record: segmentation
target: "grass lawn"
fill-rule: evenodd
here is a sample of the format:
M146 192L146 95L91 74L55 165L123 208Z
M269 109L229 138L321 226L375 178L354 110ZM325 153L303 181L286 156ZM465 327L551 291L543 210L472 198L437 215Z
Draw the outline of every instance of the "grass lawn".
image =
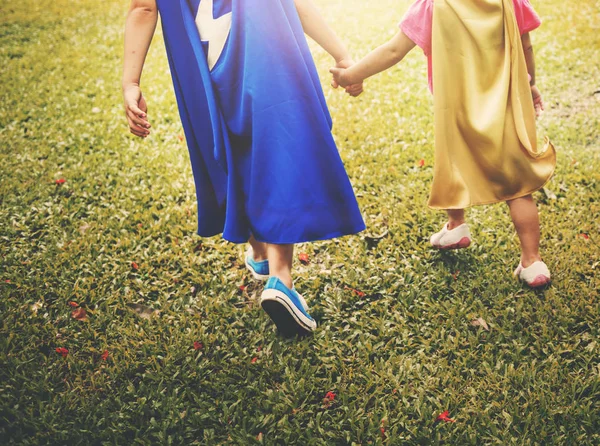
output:
M428 235L441 226L444 216L425 207L433 172L433 103L426 86L426 60L417 48L401 65L366 82L366 93L355 101L327 87L330 59L313 45L335 124L334 132L369 228L359 236L298 246L311 257L308 266L298 262L296 284L307 298L320 327L311 339L283 340L256 302L261 290L244 269L241 246L195 236L195 191L160 31L150 52L143 84L155 133L145 141L134 140L127 131L120 98L122 34L127 1L0 0L0 444L150 444L437 444L600 445L600 3L596 0L532 0L546 23L532 35L537 52L538 82L548 107L539 127L558 147L558 171L546 190L536 194L542 219L543 254L555 277L548 290L531 292L510 276L518 262L519 246L504 204L469 211L476 244L462 253L435 253L427 244ZM410 0L318 0L318 5L358 58L392 35ZM434 422L446 409L454 422ZM482 317L490 331L471 323Z

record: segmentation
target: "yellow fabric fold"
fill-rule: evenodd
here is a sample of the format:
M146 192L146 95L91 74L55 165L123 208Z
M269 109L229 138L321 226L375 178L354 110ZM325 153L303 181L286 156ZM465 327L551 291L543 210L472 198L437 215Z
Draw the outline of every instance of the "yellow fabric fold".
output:
M556 163L556 151L548 140L538 149L534 107L530 89L525 57L511 0L434 0L432 43L436 154L434 176L429 206L438 209L461 209L475 205L495 203L525 196L543 187L553 174Z

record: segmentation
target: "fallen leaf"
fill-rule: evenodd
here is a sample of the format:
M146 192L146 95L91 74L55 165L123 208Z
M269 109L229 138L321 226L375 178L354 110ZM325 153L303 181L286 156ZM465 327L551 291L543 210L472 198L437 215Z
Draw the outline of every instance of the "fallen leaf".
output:
M71 316L75 319L81 321L87 321L87 313L85 309L86 308L81 307L77 309L72 311Z
M60 348L56 348L55 351L59 354L63 356L63 358L67 357L69 353L69 350L65 348L61 347Z
M246 291L247 287L248 286L242 285L240 285L239 288L239 290L243 292Z
M131 309L140 317L144 319L150 319L155 315L159 314L159 310L153 310L153 309L141 304L132 303L128 303L127 306Z
M74 308L79 306L79 304L77 302L71 301L67 303L69 304L68 305Z
M551 200L556 200L557 198L556 194L549 189L545 187L542 189L546 197Z
M435 421L438 422L442 421L447 422L453 422L451 423L457 422L453 419L449 418L449 411L445 411L439 415L436 419Z
M479 326L488 331L490 330L488 325L486 321L482 318L481 317L471 321L471 325L474 326Z
M460 274L460 270L459 272L458 270L452 275L454 280L456 281L458 278Z
M131 265L132 269L136 271L139 269L139 265L135 262L132 262Z
M360 297L365 297L366 295L367 294L359 290L352 288L348 286L345 286L344 288L345 290L353 292L355 294Z
M102 360L106 361L108 359L109 355L109 354L108 350L106 350L102 353L101 358Z
M382 440L386 440L387 437L385 428L386 420L384 419L381 420L380 431Z
M378 234L366 234L364 237L366 241L371 242L377 242L389 235L389 230L385 229L382 233Z
M308 265L310 261L309 255L306 253L300 253L298 256L299 261L304 265Z
M199 350L203 348L203 344L197 341L196 340L193 344L194 351L195 350Z
M41 301L39 301L37 302L31 306L31 311L35 314L37 315L37 313L43 306L43 302Z

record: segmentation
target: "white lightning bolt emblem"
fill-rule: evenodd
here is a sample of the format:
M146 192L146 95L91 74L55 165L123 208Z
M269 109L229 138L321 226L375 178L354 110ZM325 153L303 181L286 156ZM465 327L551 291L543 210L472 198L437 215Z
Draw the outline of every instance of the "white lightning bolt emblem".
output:
M230 12L216 19L213 17L213 0L201 0L195 21L200 34L201 39L208 42L208 62L209 68L211 71L219 59L223 51L232 26L232 13Z

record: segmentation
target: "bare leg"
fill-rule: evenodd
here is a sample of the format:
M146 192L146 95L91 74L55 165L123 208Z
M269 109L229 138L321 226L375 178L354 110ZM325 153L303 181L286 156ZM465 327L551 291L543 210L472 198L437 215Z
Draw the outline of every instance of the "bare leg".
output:
M291 272L293 260L294 246L293 244L283 245L267 244L267 252L269 263L270 276L279 278L290 290L293 286Z
M247 242L252 246L253 254L253 260L258 261L262 261L267 259L267 244L256 240L252 234Z
M512 219L520 241L522 254L521 259L522 266L526 268L537 261L541 261L541 257L539 252L540 234L539 216L535 202L532 196L528 196L509 201L507 203L509 207Z
M452 230L461 225L465 223L465 213L464 209L450 209L446 211L449 219L448 224L448 230Z

